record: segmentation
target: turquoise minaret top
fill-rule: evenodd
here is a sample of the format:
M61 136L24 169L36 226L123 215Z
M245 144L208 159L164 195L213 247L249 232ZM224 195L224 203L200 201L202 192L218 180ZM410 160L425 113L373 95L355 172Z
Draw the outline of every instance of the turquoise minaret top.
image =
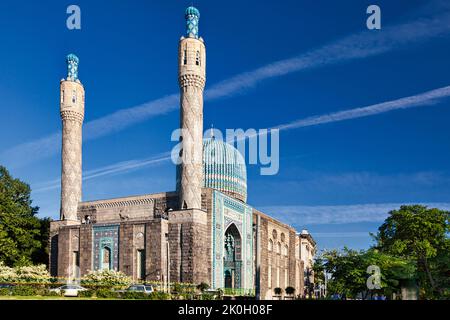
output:
M79 59L76 55L71 53L72 54L67 55L66 59L67 67L67 79L70 80L74 81L78 80L78 69Z
M185 13L186 23L186 33L187 37L199 39L198 32L198 28L200 16L199 10L192 6L191 6L186 9Z

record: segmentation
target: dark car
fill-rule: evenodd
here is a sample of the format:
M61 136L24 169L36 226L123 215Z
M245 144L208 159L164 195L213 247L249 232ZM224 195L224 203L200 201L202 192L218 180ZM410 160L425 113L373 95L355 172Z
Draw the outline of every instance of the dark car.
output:
M117 292L141 292L146 294L150 294L153 292L154 292L153 286L149 285L138 284L134 284L130 286L125 290L121 290Z

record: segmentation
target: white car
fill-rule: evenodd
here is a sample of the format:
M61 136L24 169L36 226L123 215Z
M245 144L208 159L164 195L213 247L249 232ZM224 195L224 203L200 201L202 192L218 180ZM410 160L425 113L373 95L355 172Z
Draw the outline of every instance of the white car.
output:
M77 297L80 291L86 291L87 289L82 287L78 285L64 285L58 288L50 289L51 292L55 292L59 294L64 293L64 296L71 297Z

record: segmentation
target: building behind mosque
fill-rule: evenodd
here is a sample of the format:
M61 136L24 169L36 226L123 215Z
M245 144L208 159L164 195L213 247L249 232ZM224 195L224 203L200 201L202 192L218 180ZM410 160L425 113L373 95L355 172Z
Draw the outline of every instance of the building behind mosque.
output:
M180 282L198 284L204 282L214 289L225 289L233 294L253 294L262 299L271 299L274 295L274 288L294 287L296 295L304 293L305 283L310 285L312 261L315 250L315 243L310 234L297 234L296 230L247 204L247 179L245 162L241 154L231 145L213 138L203 139L203 94L206 78L206 57L205 42L198 34L199 10L190 6L185 13L187 34L179 40L178 71L178 80L180 88L180 126L182 130L182 149L180 156L191 160L181 162L177 167L176 191L94 201L81 201L82 175L82 125L84 117L84 88L78 77L79 58L72 54L67 57L68 75L61 82L62 151L61 204L60 220L51 222L51 240L50 269L53 276L72 277L76 269L82 275L95 271L107 269L120 270L137 281Z

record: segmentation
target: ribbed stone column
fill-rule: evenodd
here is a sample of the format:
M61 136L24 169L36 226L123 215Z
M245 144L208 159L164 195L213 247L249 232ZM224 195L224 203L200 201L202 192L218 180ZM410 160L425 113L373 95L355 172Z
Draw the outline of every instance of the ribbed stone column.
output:
M203 123L203 93L206 77L205 71L206 57L205 46L202 38L198 38L198 22L200 15L197 9L190 7L186 11L186 27L187 25L186 38L182 37L179 43L179 69L180 101L180 126L182 130L181 137L181 157L182 163L179 165L177 173L177 190L179 194L180 209L201 209L201 192L203 177L202 157Z
M71 54L67 56L68 75L66 79L61 80L60 86L61 94L60 112L62 121L62 157L61 186L61 197L60 220L77 220L77 212L78 204L81 200L82 192L82 127L84 116L84 88L78 78L78 66L79 60L75 55Z

